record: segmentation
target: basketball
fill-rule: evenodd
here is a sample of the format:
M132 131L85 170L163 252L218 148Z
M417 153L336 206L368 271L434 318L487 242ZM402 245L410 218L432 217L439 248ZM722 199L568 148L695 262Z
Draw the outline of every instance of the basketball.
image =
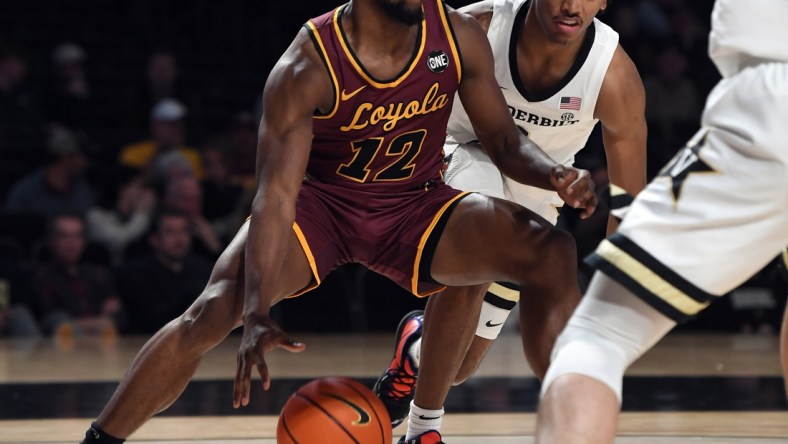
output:
M277 444L342 444L346 443L387 444L392 443L392 433L389 416L383 404L371 390L359 382L348 378L330 377L311 381L298 389L287 401L280 414L277 429Z

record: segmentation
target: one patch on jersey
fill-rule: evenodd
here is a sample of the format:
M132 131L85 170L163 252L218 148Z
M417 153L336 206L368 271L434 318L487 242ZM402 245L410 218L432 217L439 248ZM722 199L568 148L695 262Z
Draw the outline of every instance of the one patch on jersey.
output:
M435 73L442 73L448 68L449 64L449 57L444 51L440 50L434 50L428 55L427 60L427 65L430 70Z

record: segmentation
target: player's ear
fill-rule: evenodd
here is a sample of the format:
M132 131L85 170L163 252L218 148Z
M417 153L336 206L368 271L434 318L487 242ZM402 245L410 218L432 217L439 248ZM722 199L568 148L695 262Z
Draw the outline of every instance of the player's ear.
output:
M599 11L598 11L597 15L601 15L605 13L607 8L608 8L608 0L602 0Z

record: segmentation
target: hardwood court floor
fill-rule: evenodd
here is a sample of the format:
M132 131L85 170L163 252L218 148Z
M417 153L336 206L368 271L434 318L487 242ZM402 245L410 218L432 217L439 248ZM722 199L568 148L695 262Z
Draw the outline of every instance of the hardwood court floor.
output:
M766 336L728 335L675 335L670 335L631 368L625 383L625 397L618 444L738 443L751 444L788 443L788 415L780 375L777 338ZM233 336L208 354L183 398L171 408L169 415L154 418L133 436L131 442L182 444L220 444L275 443L276 412L294 389L311 378L333 375L353 376L369 384L389 361L393 341L390 335L293 335L307 344L307 351L299 355L278 351L268 357L273 383L270 393L254 392L253 404L243 413L228 407L238 336ZM93 339L78 339L71 343L0 341L0 443L75 443L106 400L144 339L127 337L113 344ZM474 379L451 391L443 428L445 440L451 444L490 443L532 443L538 385L523 359L518 335L505 335L496 342ZM395 439L405 431L403 425L394 432Z

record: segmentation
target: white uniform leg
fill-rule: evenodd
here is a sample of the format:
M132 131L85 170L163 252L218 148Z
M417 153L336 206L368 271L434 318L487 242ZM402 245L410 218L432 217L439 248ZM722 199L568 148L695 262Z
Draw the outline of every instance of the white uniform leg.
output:
M561 375L572 373L584 375L598 380L609 386L621 401L621 384L626 368L675 326L675 322L663 315L619 284L598 271L592 280L588 291L563 332L559 337L553 352L551 363L542 386L542 397L552 382Z

